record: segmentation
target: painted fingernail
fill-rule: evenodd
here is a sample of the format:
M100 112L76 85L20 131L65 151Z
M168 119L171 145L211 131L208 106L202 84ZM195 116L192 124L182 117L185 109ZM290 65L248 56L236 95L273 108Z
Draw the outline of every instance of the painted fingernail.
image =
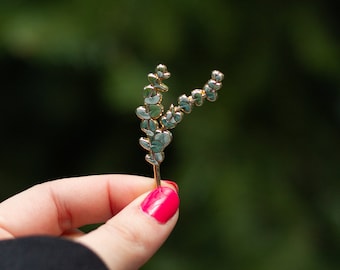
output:
M159 187L151 192L144 200L141 205L141 208L145 213L154 218L159 222L163 224L167 222L176 212L179 206L180 201L177 193L173 189L166 187Z
M162 181L172 186L176 189L177 193L179 192L179 188L177 184L175 182L168 180L164 180Z

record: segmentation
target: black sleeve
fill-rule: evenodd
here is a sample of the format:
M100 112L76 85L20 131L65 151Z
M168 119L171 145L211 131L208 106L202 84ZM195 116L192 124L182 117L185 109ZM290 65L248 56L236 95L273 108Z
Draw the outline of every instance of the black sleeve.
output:
M61 270L108 270L108 269L98 256L88 248L80 244L63 238L39 236L32 237L26 237L9 240L0 241L0 270Z

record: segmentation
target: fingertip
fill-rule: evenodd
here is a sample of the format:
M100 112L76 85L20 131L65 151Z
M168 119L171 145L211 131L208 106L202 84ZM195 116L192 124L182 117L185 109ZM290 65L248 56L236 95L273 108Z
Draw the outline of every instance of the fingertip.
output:
M166 187L159 187L148 194L141 204L142 211L155 219L162 224L164 224L177 212L180 202L178 194L173 189Z

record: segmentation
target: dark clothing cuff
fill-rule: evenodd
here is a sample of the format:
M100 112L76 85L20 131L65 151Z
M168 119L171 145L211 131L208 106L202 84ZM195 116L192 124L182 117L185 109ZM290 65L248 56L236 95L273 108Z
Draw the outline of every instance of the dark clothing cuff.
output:
M14 239L0 241L0 269L3 270L56 270L108 270L108 269L101 259L92 251L83 245L73 241L62 238L43 236L35 236L33 237L25 237Z

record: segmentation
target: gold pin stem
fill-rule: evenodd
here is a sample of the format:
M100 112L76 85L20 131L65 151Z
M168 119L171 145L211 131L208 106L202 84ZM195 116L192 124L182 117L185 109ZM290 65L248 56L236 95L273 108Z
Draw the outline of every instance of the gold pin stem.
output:
M156 185L157 188L161 186L160 168L161 167L157 165L153 165L154 177Z

